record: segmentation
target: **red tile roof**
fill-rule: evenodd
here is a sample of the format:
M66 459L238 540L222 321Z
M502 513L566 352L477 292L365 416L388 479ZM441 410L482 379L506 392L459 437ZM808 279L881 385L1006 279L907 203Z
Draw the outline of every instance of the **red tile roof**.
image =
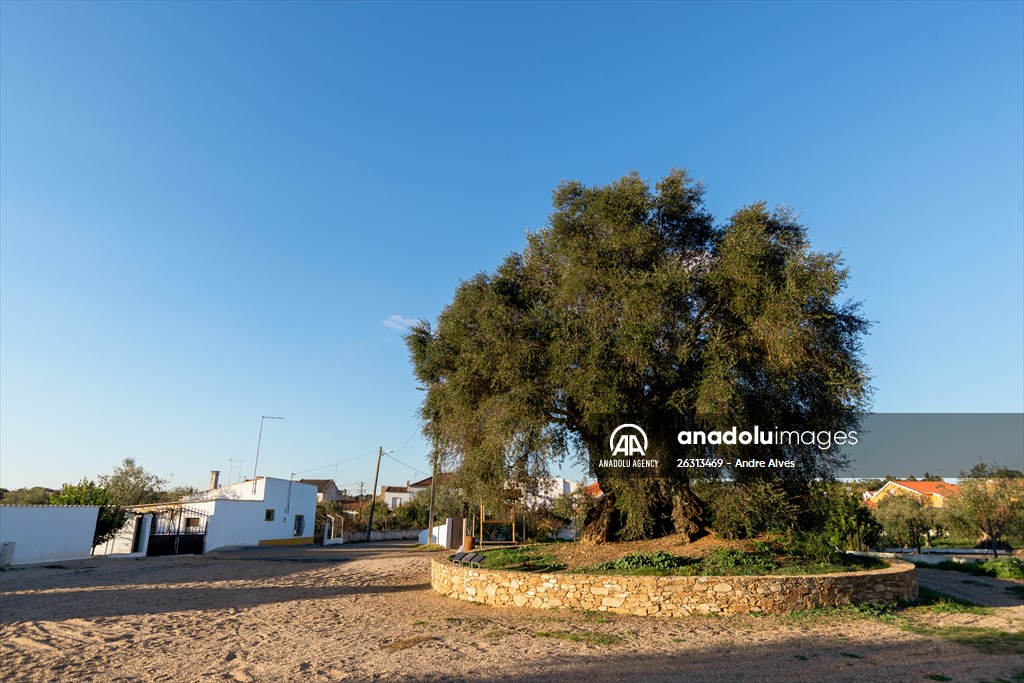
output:
M959 487L955 484L950 484L939 481L894 481L892 483L902 486L924 495L954 496L959 494Z
M584 488L584 492L589 495L595 498L601 496L603 492L600 486L599 482L595 482L585 487Z

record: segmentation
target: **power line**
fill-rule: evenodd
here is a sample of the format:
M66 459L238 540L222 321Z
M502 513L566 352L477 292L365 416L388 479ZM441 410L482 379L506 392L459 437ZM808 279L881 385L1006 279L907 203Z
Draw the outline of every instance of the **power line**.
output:
M419 431L418 428L406 441L403 445L398 448L393 450L392 452L397 452L401 450L410 443Z
M319 467L295 472L292 474L300 474L337 466L351 462L374 452L376 449L372 448L352 458ZM419 430L418 428L410 436L400 447L391 451L391 453L400 451L408 445L415 437ZM419 473L421 471L397 461ZM383 454L391 457L388 452Z
M394 457L389 454L385 453L385 455L396 462L412 470L417 473L422 474L426 474L426 473L401 461Z
M377 449L371 449L361 454L348 459L316 468L311 468L306 470L294 472L296 474L306 473L347 463L358 459L374 452Z

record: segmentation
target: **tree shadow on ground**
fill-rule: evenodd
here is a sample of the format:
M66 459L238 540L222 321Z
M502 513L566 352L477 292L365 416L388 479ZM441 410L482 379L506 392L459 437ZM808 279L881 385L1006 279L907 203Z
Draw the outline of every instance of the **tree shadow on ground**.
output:
M318 585L314 582L310 585L261 586L257 585L241 586L121 587L91 588L79 591L73 590L58 594L48 593L33 593L4 596L0 624L42 620L89 619L100 617L157 614L192 610L209 611L228 609L244 609L272 603L281 603L308 600L321 600L338 597L378 595L430 589L428 583L416 583L401 585L354 584L350 585Z
M1019 607L1024 605L1024 582L1001 579L955 571L922 568L918 567L917 575L920 586L981 606L994 607Z

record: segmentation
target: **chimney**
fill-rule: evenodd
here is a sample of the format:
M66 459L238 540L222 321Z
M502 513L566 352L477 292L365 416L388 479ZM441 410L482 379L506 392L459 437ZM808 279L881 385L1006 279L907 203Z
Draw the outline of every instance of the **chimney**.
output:
M209 488L214 489L218 488L219 482L219 476L220 472L217 470L211 470L210 477Z
M411 482L409 481L411 480L407 480L406 487L409 487Z

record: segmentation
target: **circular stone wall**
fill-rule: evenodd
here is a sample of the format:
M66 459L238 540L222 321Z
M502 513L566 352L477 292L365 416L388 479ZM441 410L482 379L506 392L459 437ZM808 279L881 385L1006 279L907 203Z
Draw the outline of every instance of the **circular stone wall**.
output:
M829 607L855 603L892 603L916 598L918 590L914 564L894 559L888 568L844 573L789 576L608 576L561 573L538 573L477 569L434 560L431 569L431 586L441 595L484 604L539 608L571 608L643 615L681 616L696 613L777 613L819 607Z

